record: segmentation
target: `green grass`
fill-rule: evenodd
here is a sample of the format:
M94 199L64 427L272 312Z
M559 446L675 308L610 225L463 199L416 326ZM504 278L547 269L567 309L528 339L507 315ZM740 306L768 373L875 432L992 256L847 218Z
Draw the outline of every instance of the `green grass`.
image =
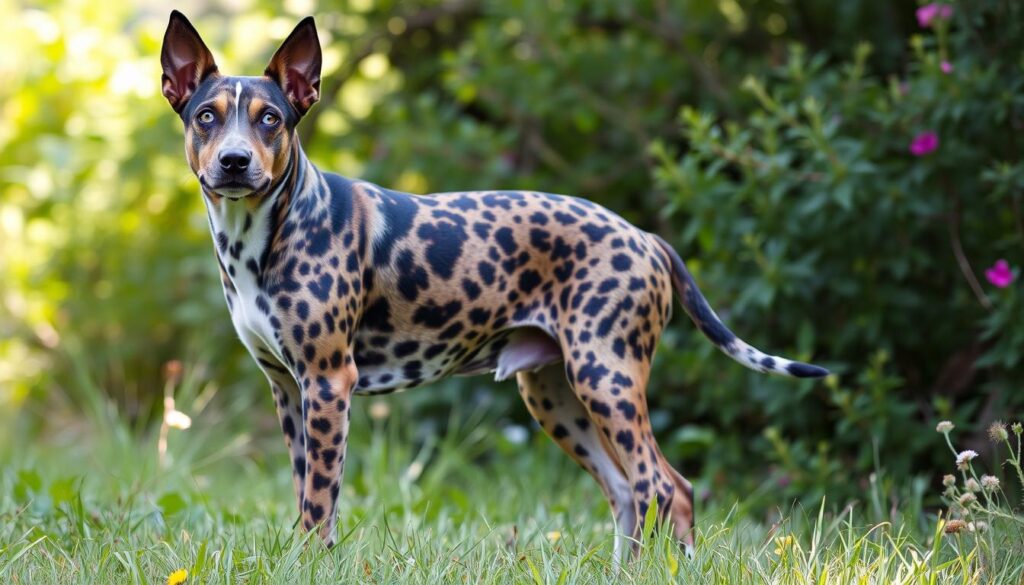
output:
M816 510L793 509L782 521L769 525L749 516L734 502L714 500L699 505L696 558L687 560L663 532L651 531L638 556L618 568L611 562L612 530L608 508L590 479L538 433L522 446L509 443L486 408L453 407L450 428L443 438L412 430L419 428L405 396L386 399L391 411L387 418L370 418L367 400L357 400L339 523L340 544L331 551L296 531L288 461L269 406L243 397L211 396L216 392L185 392L184 409L195 416L191 430L171 432L166 463L158 464L156 433L132 431L84 378L73 408L59 404L46 408L45 429L40 435L27 430L32 412L2 426L0 441L0 583L162 583L173 570L187 569L190 583L669 583L934 583L1021 582L1024 559L1018 552L996 554L969 536L942 537L937 519L916 508L891 512L890 521L869 524L855 505L835 514L829 501Z

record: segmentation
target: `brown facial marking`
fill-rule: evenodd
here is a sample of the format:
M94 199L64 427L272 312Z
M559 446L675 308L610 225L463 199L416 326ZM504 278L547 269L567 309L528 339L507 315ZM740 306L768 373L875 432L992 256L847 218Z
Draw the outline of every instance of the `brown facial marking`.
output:
M198 153L194 147L196 143L195 131L191 125L187 125L185 130L186 158L191 169L195 172L199 167L199 162Z
M263 112L263 110L266 105L266 101L259 96L253 96L249 103L248 110L249 119L258 121L260 116Z
M251 98L248 108L248 114L251 126L255 129L253 133L258 138L253 140L252 145L253 155L260 163L262 169L270 169L273 179L283 172L284 165L279 161L280 155L274 147L274 139L281 129L283 121L277 127L269 131L263 130L261 126L261 120L266 111L267 101L259 95L255 95Z
M202 174L203 170L210 168L215 161L216 155L219 148L219 143L223 133L218 131L225 121L230 111L230 98L224 93L220 93L204 105L197 109L196 113L205 109L211 109L217 118L218 124L213 126L210 130L205 130L194 121L190 123L188 130L190 138L189 144L195 144L191 137L197 137L201 139L198 143L200 149L194 155L194 161L191 151L189 155L189 160L197 174Z
M226 119L227 113L228 115L232 99L229 95L226 88L225 91L217 95L214 99L211 105L216 111L222 120Z
M216 150L211 142L207 142L202 145L198 154L197 167L199 173L202 174L202 170L205 169L211 168L211 164L215 155Z
M277 131L279 136L278 147L273 154L273 166L266 168L271 168L274 178L281 176L285 171L290 151L290 135L279 128Z

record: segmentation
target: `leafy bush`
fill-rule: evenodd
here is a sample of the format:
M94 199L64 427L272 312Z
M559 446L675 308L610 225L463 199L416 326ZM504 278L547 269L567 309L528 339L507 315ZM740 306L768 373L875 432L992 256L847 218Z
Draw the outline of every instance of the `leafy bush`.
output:
M723 120L687 107L680 115L688 147L681 156L662 143L651 149L661 162L656 178L659 191L671 202L663 212L703 287L727 310L734 329L768 348L796 347L801 357L823 360L839 374L822 385L747 380L747 375L694 357L709 353L700 340L673 341L662 365L661 384L668 384L666 362L684 363L687 390L662 399L674 411L686 409L714 431L709 461L737 465L735 453L754 453L777 467L777 480L790 484L789 493L807 495L829 482L850 487L843 496L855 497L867 472L877 465L901 478L938 462L919 456L928 443L925 422L938 416L980 425L1024 405L1013 381L1024 357L1023 313L1013 285L1002 290L981 276L984 269L1022 249L1020 200L1024 176L1016 130L1024 121L1024 76L1016 60L1024 51L1021 7L1015 3L977 2L956 5L950 19L937 18L910 39L911 60L904 75L883 79L868 72L869 44L858 44L849 63L834 64L793 46L787 62L761 78L748 77L741 86L756 102L742 118ZM736 428L767 431L758 437L735 432Z
M885 25L869 28L890 57L898 56L899 11L887 0L857 0L836 8L826 1L799 13L776 3L759 2L722 10L709 3L671 2L568 1L555 4L475 0L326 2L314 10L326 51L323 99L304 124L303 141L313 159L326 168L416 192L487 187L531 188L587 195L646 225L663 202L649 197L651 160L644 154L650 139L675 135L673 117L682 103L717 103L732 111L731 88L745 71L756 68L788 38L801 36L823 50L843 45L880 11L894 15ZM9 42L0 66L0 98L5 123L0 132L0 288L0 402L19 404L31 393L38 398L70 381L68 349L83 348L91 370L133 416L148 417L160 385L160 365L173 357L215 366L208 372L223 381L263 391L263 381L245 357L225 314L197 184L182 162L179 123L159 94L159 47L167 17L166 10L86 3L47 6L18 3L0 8L0 31ZM226 72L258 72L298 17L310 9L298 3L249 2L242 13L210 9L190 12Z

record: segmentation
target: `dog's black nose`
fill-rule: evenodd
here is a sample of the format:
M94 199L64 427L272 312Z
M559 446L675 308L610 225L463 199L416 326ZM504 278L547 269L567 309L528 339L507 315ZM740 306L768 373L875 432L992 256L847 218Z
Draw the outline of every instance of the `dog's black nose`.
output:
M246 170L251 160L251 153L245 150L239 149L227 149L219 153L219 161L221 166L224 171L234 173Z

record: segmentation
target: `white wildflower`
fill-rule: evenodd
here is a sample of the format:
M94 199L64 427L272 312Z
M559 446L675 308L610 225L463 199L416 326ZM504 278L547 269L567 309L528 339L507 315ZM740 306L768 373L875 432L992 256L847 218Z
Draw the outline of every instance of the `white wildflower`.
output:
M956 464L958 468L963 471L967 470L971 461L979 455L976 451L967 449L959 453L956 458Z

